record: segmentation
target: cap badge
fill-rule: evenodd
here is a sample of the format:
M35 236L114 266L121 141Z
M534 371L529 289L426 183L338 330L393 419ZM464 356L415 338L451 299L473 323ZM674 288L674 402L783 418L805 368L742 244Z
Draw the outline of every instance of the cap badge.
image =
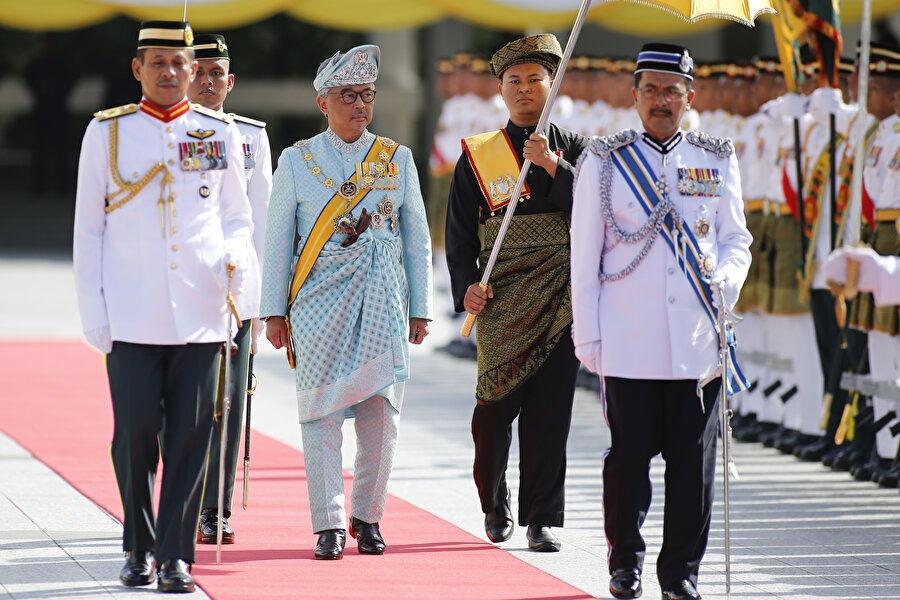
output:
M688 73L693 66L693 62L690 57L687 49L685 49L679 63L679 67L683 73Z

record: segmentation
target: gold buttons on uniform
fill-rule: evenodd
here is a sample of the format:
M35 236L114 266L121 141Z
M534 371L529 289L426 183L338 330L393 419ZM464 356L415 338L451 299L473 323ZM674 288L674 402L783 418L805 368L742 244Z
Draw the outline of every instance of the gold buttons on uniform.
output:
M134 179L138 179L140 176L138 172L134 172L132 175L133 180Z
M172 251L175 252L178 250L178 249L177 245L173 245L171 248Z
M176 265L177 264L173 263L170 266L171 271L176 269Z
M207 178L207 174L205 173L201 173L201 177L202 179L206 179Z
M174 143L170 143L169 142L168 147L171 149L175 147L175 144Z
M168 128L167 126L167 131L168 133L172 133L173 131L173 127L169 126Z
M174 160L170 159L168 161L169 166L170 165L174 165Z

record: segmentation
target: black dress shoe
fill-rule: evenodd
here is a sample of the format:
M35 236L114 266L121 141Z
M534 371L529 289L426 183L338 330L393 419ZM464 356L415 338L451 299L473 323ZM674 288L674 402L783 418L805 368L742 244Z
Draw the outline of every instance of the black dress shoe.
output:
M830 466L832 469L840 471L849 471L855 465L861 465L868 461L870 452L864 451L857 449L848 448L846 451L836 455Z
M201 513L198 529L198 533L197 542L204 544L217 544L217 523L218 521L216 509L204 509ZM227 519L223 518L222 533L222 544L235 544L234 532L227 523Z
M877 482L880 487L891 488L896 488L900 483L900 466L896 466L892 468L881 472L877 480Z
M794 455L802 460L807 461L817 462L822 460L826 453L835 447L833 441L824 436L819 438L815 441L805 446L799 446L794 449Z
M514 528L514 524L510 507L509 491L506 497L494 510L485 514L484 524L486 534L489 540L495 543L507 541L512 535Z
M685 579L681 581L674 586L662 592L662 600L701 600L701 596L697 591L695 587L690 581Z
M158 589L160 592L173 593L188 593L195 591L195 585L190 572L190 568L186 562L180 559L171 559L163 562L157 571L158 581Z
M850 473L857 481L870 481L875 473L888 469L891 464L890 460L881 458L877 456L864 463L851 465Z
M154 562L153 553L145 551L130 551L126 553L126 562L120 572L120 580L126 586L131 587L147 585L151 583L155 580Z
M539 525L529 525L526 531L526 536L530 549L539 552L558 552L561 547L561 543L557 536L554 534L549 526Z
M345 544L345 530L341 529L330 529L318 532L319 537L315 551L315 559L334 560L342 558Z
M350 535L358 540L358 549L361 554L370 554L379 555L384 553L386 547L380 532L378 523L368 523L351 516L350 523Z
M614 570L611 574L609 586L610 593L616 598L621 599L631 599L638 598L642 595L641 576L641 572L635 568L631 569L623 568Z

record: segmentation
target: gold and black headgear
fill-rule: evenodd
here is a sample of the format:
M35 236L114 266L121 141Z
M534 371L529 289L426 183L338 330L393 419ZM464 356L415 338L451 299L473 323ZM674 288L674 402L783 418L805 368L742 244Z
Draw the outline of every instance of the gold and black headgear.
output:
M183 21L143 21L140 26L137 49L156 48L172 48L177 49L193 47L194 36L190 24Z
M194 40L195 60L214 59L226 59L230 60L229 51L223 35L217 34L197 34Z
M551 34L537 34L509 42L492 56L490 63L492 73L500 79L507 69L515 65L529 63L540 64L550 71L552 78L555 74L563 55L561 47L555 35Z

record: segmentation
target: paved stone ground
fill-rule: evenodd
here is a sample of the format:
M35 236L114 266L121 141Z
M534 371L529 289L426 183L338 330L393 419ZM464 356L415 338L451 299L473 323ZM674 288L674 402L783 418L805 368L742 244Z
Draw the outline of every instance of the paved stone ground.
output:
M731 597L752 600L807 600L863 598L900 599L900 493L853 480L845 473L833 472L816 463L805 463L755 444L736 443L733 449L742 478L731 483ZM121 588L116 580L121 561L120 524L8 439L0 435L0 598L85 598L131 596L148 591ZM475 375L475 363L436 351L457 335L459 324L448 316L447 285L440 266L437 294L438 316L425 347L412 350L412 380L407 387L399 450L390 491L484 539L482 519L471 474L473 451L469 430ZM609 598L602 524L600 465L609 437L596 393L578 390L568 449L566 527L558 530L564 550L557 554L529 553L521 527L502 548L599 598ZM69 259L58 256L0 256L0 338L78 338L80 334ZM254 428L295 447L300 447L292 376L282 355L267 346L256 359L259 386L253 409ZM701 568L700 591L707 600L725 599L721 469L709 550ZM659 600L654 560L662 539L663 462L659 459L650 467L655 499L643 529L648 544L644 599ZM345 465L351 471L355 444L352 427L345 427ZM517 480L517 447L512 448L509 479L514 487ZM240 511L231 520L240 536Z

